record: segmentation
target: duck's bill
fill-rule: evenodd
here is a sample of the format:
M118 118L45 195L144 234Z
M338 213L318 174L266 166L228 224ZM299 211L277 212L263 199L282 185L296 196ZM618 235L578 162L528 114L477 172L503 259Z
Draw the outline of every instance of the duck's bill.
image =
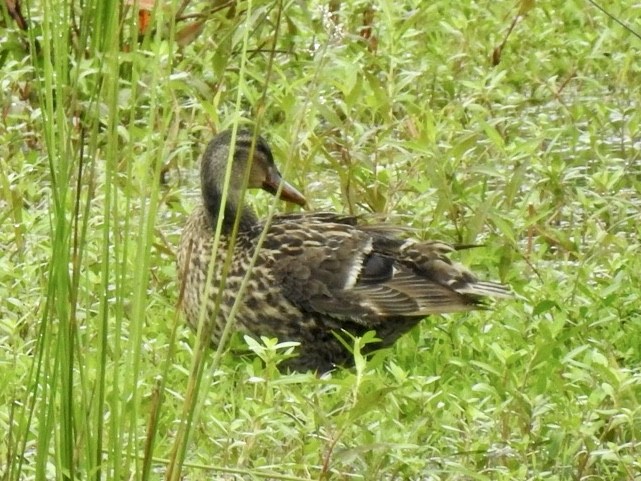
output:
M276 196L280 184L282 183L279 198L283 200L297 204L301 206L306 205L306 199L297 189L283 179L278 172L272 171L263 183L262 188L266 191Z

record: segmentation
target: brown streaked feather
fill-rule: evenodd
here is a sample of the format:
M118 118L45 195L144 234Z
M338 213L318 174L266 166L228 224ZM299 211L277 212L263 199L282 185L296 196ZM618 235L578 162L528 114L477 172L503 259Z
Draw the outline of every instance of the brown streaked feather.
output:
M363 230L351 217L347 223L334 223L331 213L313 213L275 216L263 247L270 250L274 260L272 275L286 297L302 309L340 319L352 318L354 322L375 328L387 316L424 317L431 314L464 311L482 307L481 297L511 297L510 291L500 284L480 281L462 266L452 263L447 255L457 248L437 240L420 243L390 237L386 231L369 226Z

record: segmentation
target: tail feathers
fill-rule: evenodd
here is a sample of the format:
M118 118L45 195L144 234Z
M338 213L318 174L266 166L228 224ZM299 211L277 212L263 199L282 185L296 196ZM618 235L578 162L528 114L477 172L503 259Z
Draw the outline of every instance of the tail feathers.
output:
M461 294L465 294L475 296L502 298L513 298L514 295L509 288L499 283L488 281L477 281L469 283L465 283L465 285L453 287L455 291Z
M461 264L451 261L447 255L453 251L473 248L478 246L472 244L452 246L438 241L434 242L414 243L407 241L400 249L401 254L400 260L416 271L417 275L422 276L451 289L458 294L471 296L476 299L484 297L503 298L513 298L513 294L508 287L496 282L478 280L476 276Z

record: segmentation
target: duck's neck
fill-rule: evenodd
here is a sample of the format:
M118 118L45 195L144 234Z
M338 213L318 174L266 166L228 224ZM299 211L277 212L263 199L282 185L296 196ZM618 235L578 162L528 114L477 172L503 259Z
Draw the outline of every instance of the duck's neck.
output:
M255 226L258 222L257 218L250 208L243 206L239 206L239 199L237 193L230 193L225 204L224 214L222 227L224 233L231 233L237 216L239 214L239 231L248 230ZM203 192L203 197L205 209L208 217L214 228L217 223L220 211L222 200L222 195L218 188L210 185Z

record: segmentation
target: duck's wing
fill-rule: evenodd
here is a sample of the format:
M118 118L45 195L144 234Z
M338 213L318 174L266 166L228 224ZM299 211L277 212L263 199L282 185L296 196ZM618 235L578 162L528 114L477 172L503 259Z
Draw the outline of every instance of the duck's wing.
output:
M446 255L455 249L444 243L422 243L400 240L370 229L361 230L350 224L325 223L310 224L302 222L279 222L271 226L264 248L269 249L272 260L271 273L287 298L302 309L371 326L388 317L420 317L432 314L477 309L485 296L509 297L509 290L500 284L480 281L464 268L451 262Z
M429 242L403 241L378 237L374 243L374 252L368 259L359 282L352 290L361 292L370 303L377 306L388 315L413 316L425 316L430 314L463 311L481 308L486 297L512 297L508 288L498 283L481 281L463 266L452 262L447 256L456 248L441 242ZM380 273L372 274L378 269Z

